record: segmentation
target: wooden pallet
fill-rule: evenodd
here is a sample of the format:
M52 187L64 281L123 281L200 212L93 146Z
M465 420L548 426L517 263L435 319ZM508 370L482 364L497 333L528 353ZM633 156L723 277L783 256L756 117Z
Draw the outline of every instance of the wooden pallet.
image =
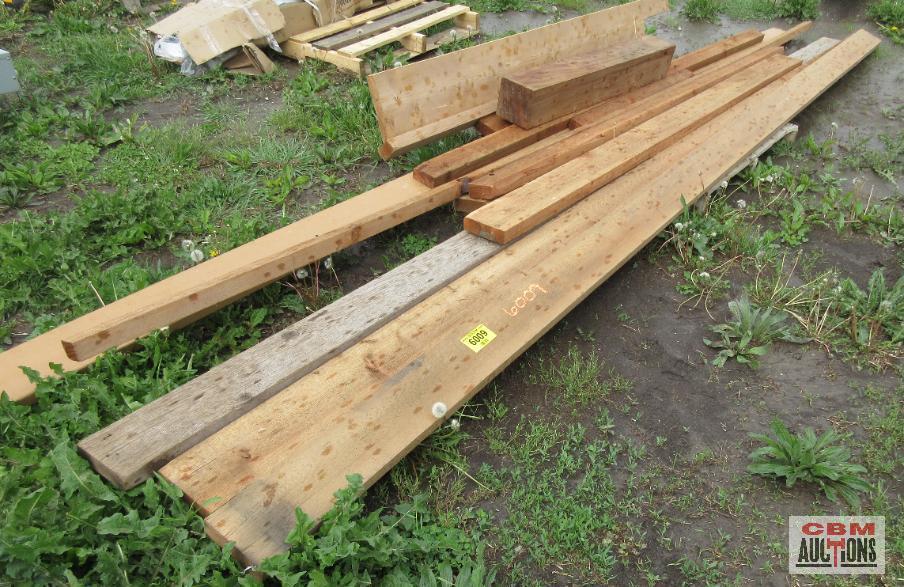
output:
M361 76L370 72L365 57L368 53L394 43L399 43L402 47L394 53L400 57L416 57L444 45L473 36L479 32L479 14L462 5L451 6L438 0L402 0L290 38L283 45L284 54L299 60L316 59L330 63ZM448 23L450 28L431 35L424 34L424 30Z

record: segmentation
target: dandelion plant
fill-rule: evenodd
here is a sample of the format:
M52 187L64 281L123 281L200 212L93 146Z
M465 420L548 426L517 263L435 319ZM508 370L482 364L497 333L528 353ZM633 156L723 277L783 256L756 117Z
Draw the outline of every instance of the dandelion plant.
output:
M860 503L858 492L868 492L871 486L859 475L867 471L864 467L849 462L851 455L846 447L836 445L841 438L834 430L829 430L817 437L812 428L806 428L802 434L793 435L782 421L775 419L770 426L774 435L754 434L750 436L765 444L748 455L752 463L747 467L750 473L784 479L787 487L792 487L799 481L817 484L830 500L837 501L839 496L855 507Z

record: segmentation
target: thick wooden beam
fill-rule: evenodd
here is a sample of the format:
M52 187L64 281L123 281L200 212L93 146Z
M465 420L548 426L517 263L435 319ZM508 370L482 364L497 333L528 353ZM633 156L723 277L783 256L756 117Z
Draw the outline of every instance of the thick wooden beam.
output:
M559 61L550 62L534 68L512 73L502 77L496 114L522 128L529 129L587 108L602 101L662 79L667 73L675 45L654 37L642 37L607 47L573 55Z
M781 47L767 47L728 67L701 72L663 91L638 101L626 109L615 111L606 105L595 107L572 118L569 124L571 128L580 128L579 132L537 153L523 157L506 165L496 165L489 172L479 175L473 174L468 184L468 192L472 197L486 200L495 199L535 179L557 167L614 138L630 129L711 88L716 84L768 57L782 53Z
M442 55L371 75L368 80L384 144L379 153L386 159L473 123L495 110L501 76L584 51L605 46L644 35L644 18L668 9L668 0L638 0L629 3ZM488 112L481 107L486 104L492 105Z
M152 476L155 470L324 363L427 296L500 250L500 246L463 232L350 293L329 305L79 442L78 449L104 477L120 488L128 489Z
M566 128L570 123L572 116L567 116L531 129L523 129L515 125L510 125L492 134L477 139L431 159L417 166L413 172L415 178L428 186L440 185L448 181L462 177L490 163L539 141ZM597 114L588 116L607 116L610 112L619 110L647 97L666 90L676 84L691 77L690 72L678 72L663 79L623 95L605 101L593 109Z
M468 215L464 223L465 229L472 233L502 243L510 242L544 222L681 138L787 72L799 66L801 61L781 56L774 56L736 74L726 80L622 134L613 140L570 161Z
M234 542L236 556L251 565L285 549L285 536L295 527L295 506L316 519L331 508L335 491L346 486L345 475L358 472L369 486L541 336L682 212L682 199L692 203L707 184L722 176L874 49L879 39L860 31L819 61L764 89L638 167L446 287L373 334L165 467L163 475L181 487L203 511L212 511L205 521L208 533L219 543ZM493 332L496 336L477 352L462 339L477 326ZM438 401L448 409L439 418L432 415ZM739 133L724 132L733 126Z
M764 37L763 33L755 29L751 29L726 38L697 50L672 59L672 68L679 68L693 71L715 62L741 50L760 43Z

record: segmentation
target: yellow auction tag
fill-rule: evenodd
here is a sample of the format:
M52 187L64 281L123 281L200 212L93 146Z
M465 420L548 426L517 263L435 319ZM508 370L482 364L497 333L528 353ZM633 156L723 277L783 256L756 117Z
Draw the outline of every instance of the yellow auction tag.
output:
M478 352L488 345L497 336L486 326L482 324L472 330L462 338L460 339L462 343L476 353Z

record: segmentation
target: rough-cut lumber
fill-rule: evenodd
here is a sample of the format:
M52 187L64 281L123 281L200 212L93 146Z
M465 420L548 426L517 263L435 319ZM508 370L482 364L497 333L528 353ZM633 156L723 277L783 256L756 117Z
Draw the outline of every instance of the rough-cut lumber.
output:
M83 360L160 328L201 313L211 306L241 297L273 281L297 268L311 263L440 205L450 202L459 195L454 185L426 190L410 176L406 175L290 225L103 307L80 319L82 326L81 335L61 341L68 357Z
M91 364L90 358L102 351L126 344L157 329L194 320L269 283L294 270L455 199L461 190L455 183L435 189L426 188L409 174L230 251L0 353L0 391L6 392L13 401L33 402L34 386L21 370L22 366L33 369L43 376L54 375L49 363L60 364L64 371L79 370ZM76 358L70 359L64 351L64 340Z
M763 31L764 37L762 42L751 46L731 54L718 61L709 67L719 66L724 67L736 61L744 58L761 48L771 46L776 47L784 45L802 34L812 28L812 21L804 21L787 30L777 29L768 29Z
M476 129L481 135L486 136L510 126L510 123L494 113L478 120L475 126Z
M670 87L667 91L659 92L637 102L625 109L613 110L605 103L600 107L595 107L573 118L568 125L581 130L538 153L523 157L506 165L495 165L489 172L479 175L473 173L468 186L468 192L472 197L487 200L494 199L513 190L596 147L616 137L626 131L711 88L716 84L770 56L782 53L781 47L767 47L727 67L704 71Z
M515 125L510 125L488 136L479 138L431 159L417 166L413 173L415 178L425 184L432 187L466 175L488 164L562 130L569 125L571 118L567 116L531 129L523 129ZM597 114L587 116L587 120L594 116L598 118L627 107L638 101L666 90L676 84L691 77L690 72L677 72L663 79L623 95L605 101L593 109Z
M751 29L726 38L717 42L702 48L674 58L672 62L672 67L694 71L715 62L741 50L759 43L763 40L764 34L756 29Z
M359 27L344 31L315 41L313 45L321 49L330 50L336 50L347 45L354 43L390 29L399 26L440 11L448 7L446 3L436 0L432 0L406 9L376 20L367 23Z
M381 156L387 158L469 125L494 111L498 95L500 77L508 73L566 57L575 53L606 46L643 35L645 18L668 9L668 0L636 0L636 1L504 38L371 75L368 80L384 144L380 151ZM490 110L482 108L489 103Z
M528 129L587 108L602 101L662 79L667 72L676 45L654 37L645 37L577 54L533 68L511 73L502 77L496 114L522 128Z
M401 11L419 4L424 0L397 0L381 7L364 12L345 19L292 36L289 40L295 43L309 43L370 22Z
M782 56L774 56L736 74L713 87L620 135L611 141L582 155L530 182L470 214L465 218L464 227L470 232L501 243L510 242L569 207L581 199L675 142L688 133L702 125L777 78L800 65L800 61Z
M155 470L327 361L388 321L498 251L499 246L469 234L462 232L354 291L198 377L79 442L78 448L99 473L120 488L128 489L150 477Z
M470 11L467 6L457 5L447 7L440 11L399 26L343 47L338 51L343 54L354 57L359 57L364 54L389 44L398 41L407 36L448 20L454 17Z
M359 473L369 486L443 421L431 416L433 402L445 402L449 416L682 212L683 199L692 202L707 184L720 177L873 50L879 39L860 31L822 59L759 92L590 197L424 301L386 326L165 467L163 475L180 486L204 510L214 510L206 519L207 532L219 543L234 542L236 556L251 564L285 549L284 538L294 527L296 505L316 519L331 507L333 492L346 485L346 474ZM459 340L478 324L495 332L496 338L476 354ZM736 134L724 132L730 126L743 129Z
M466 196L462 196L454 201L454 209L458 212L467 214L481 207L487 203L487 201L473 198Z
M384 143L379 147L378 152L381 157L386 160L398 154L426 144L436 139L472 126L476 120L494 113L496 108L496 100L482 103L439 120L430 122L418 127L394 136L389 139L384 139ZM372 79L374 75L370 75L367 80Z

